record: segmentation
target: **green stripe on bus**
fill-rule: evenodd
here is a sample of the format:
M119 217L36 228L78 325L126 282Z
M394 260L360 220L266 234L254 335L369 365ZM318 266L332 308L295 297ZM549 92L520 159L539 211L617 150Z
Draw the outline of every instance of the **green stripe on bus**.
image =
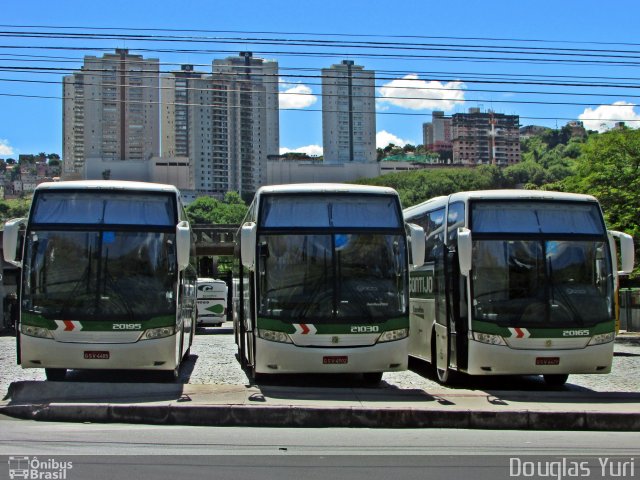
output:
M218 314L222 314L224 310L224 306L221 304L216 304L212 306L205 309L206 310L212 313Z
M378 332L382 332L406 328L409 328L409 321L408 317L397 317L378 323L323 323L315 321L285 322L275 319L259 317L257 323L257 328L292 334L297 331L293 324L301 325L299 324L312 325L316 330L316 334L352 334L352 326L362 326L373 325L378 326ZM361 332L365 334L371 332Z
M472 330L481 333L495 334L504 337L511 337L512 333L508 328L519 328L529 332L529 338L561 338L587 336L591 336L615 331L615 320L606 321L587 327L576 326L556 328L550 328L521 326L505 327L497 325L495 323L473 320L472 323Z
M80 323L82 327L82 331L114 331L114 324L124 324L128 325L133 324L140 324L142 328L136 329L122 329L127 331L136 330L143 330L168 326L174 326L176 322L175 316L171 315L153 317L147 320L98 321L89 319L85 320L81 319L74 319L74 321ZM55 330L59 328L54 319L47 319L40 315L29 312L23 311L21 315L21 324L45 328L51 330ZM61 321L66 319L58 319Z

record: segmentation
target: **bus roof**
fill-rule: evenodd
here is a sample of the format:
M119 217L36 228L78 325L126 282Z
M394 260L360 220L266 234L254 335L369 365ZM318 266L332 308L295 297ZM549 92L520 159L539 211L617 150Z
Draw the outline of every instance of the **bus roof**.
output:
M36 187L36 191L43 190L62 190L66 189L85 190L105 190L140 191L163 192L179 193L179 191L175 186L171 185L143 182L109 180L83 180L79 181L44 182Z
M393 188L376 186L347 184L333 183L304 183L300 184L275 185L260 187L256 193L256 197L263 194L316 193L351 193L368 194L391 195L398 196L397 192Z
M207 277L201 277L197 278L197 284L206 283L221 283L226 285L226 283L224 280Z
M484 190L460 192L454 193L448 196L441 196L432 198L426 201L414 206L406 208L403 212L405 217L409 217L427 210L433 205L445 204L449 202L475 200L479 199L492 200L553 200L572 201L597 202L596 198L590 195L572 193L548 191L509 189L499 189L495 190Z

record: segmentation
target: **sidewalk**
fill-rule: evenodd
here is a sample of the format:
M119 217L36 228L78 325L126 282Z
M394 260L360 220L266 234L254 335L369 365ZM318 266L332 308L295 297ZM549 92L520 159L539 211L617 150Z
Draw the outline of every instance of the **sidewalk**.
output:
M25 382L12 382L7 396L0 404L0 413L18 418L48 421L236 426L411 428L473 428L498 429L576 430L640 431L640 394L554 391L487 391L455 389L430 392L417 389L334 388L232 385L208 385L137 383Z

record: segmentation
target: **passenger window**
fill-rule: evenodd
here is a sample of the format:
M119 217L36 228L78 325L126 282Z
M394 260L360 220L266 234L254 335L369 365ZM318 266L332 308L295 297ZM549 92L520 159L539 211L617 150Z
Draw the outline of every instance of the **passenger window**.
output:
M457 202L449 205L449 208L447 218L447 245L454 245L457 238L457 231L458 227L464 226L465 222L465 207L463 202Z
M425 261L435 261L440 254L444 241L444 225L445 209L442 208L437 210L427 213L425 218L423 227L425 231L426 244L425 249Z

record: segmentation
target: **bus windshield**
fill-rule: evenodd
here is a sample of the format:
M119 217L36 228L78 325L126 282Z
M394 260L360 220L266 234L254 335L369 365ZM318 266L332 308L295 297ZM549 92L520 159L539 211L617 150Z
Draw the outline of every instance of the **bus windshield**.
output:
M25 251L22 302L23 312L38 315L48 319L99 321L143 320L167 315L175 316L176 267L175 262L175 234L155 232L91 231L56 231L35 229L27 234Z
M338 195L301 195L292 195L265 196L262 208L262 220L260 224L263 228L363 228L402 228L402 218L397 197L389 195Z
M334 233L329 234L277 235L262 235L259 244L260 261L258 268L260 291L259 312L261 316L288 321L313 321L364 323L389 319L406 313L406 255L404 238L399 235Z
M604 241L561 241L541 240L474 240L472 280L473 314L476 320L493 322L506 326L521 326L555 328L559 327L586 326L614 319L613 284L612 269L608 253L608 244Z
M146 193L133 193L106 191L77 191L56 190L47 192L38 192L30 222L34 224L98 224L139 225L172 227L176 224L172 196L168 194Z

